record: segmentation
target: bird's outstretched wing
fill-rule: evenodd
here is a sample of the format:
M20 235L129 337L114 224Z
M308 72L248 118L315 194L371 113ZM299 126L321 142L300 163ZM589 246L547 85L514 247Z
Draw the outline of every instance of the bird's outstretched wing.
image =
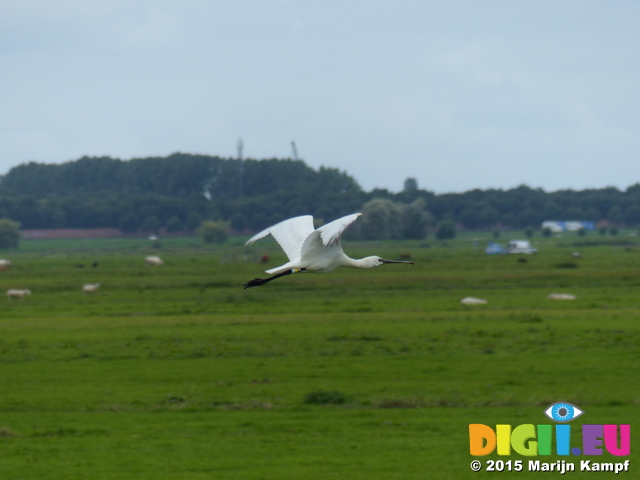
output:
M321 227L308 236L303 245L301 251L301 258L307 258L314 255L323 255L323 251L339 245L343 233L351 223L353 223L361 214L357 213L343 217Z
M331 247L337 244L340 240L343 233L362 213L355 213L337 219L323 226L318 229L324 246L327 247Z
M291 262L292 261L299 259L301 255L302 246L305 240L314 230L313 221L313 217L309 215L305 215L285 220L258 233L246 242L247 246L264 237L271 235L275 238Z

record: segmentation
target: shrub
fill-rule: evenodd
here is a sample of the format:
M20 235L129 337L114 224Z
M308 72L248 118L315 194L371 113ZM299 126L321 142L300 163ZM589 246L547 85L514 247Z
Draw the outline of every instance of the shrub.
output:
M344 393L337 391L330 391L318 390L309 393L305 396L304 403L309 404L321 405L334 404L341 404L346 403L347 397Z
M559 263L555 264L555 267L558 268L570 269L574 268L578 268L578 264L574 262L561 262L563 263Z

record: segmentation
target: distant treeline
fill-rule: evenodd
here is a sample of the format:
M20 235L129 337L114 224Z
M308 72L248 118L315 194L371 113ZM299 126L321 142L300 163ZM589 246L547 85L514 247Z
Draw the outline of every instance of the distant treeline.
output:
M171 231L192 231L207 219L228 221L236 231L255 231L292 216L308 214L325 221L358 211L364 211L371 221L362 220L354 233L367 238L422 238L429 228L445 221L453 221L465 229L538 228L543 220L606 220L615 225L637 226L640 222L640 185L636 184L623 191L611 187L578 191L568 190L548 192L523 185L509 190L494 189L445 194L436 194L419 188L414 178L406 179L403 191L396 193L378 189L366 193L347 172L332 168L312 169L302 161L286 159L244 160L242 165L235 159L177 153L167 157L142 158L124 161L107 157L93 158L87 157L61 164L26 163L13 168L0 179L0 217L20 222L23 229L82 228L120 228L128 232L141 230L151 232L166 228Z

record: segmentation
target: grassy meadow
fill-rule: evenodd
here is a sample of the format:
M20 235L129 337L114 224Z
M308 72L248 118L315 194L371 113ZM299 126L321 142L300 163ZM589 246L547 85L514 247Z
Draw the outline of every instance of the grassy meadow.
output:
M536 239L537 256L484 255L489 235L469 234L450 242L343 242L350 257L412 255L416 265L386 265L369 271L341 269L327 275L296 274L244 291L241 285L286 260L274 241L263 241L246 250L238 237L225 246L203 246L198 238L163 239L161 248L151 248L147 239L23 241L19 250L1 252L13 264L0 274L0 291L27 287L33 294L23 300L0 298L0 478L13 479L422 479L483 478L500 473L470 471L468 424L550 424L542 411L554 401L569 401L586 411L575 423L572 446L579 445L581 423L640 424L640 243L634 236ZM552 302L545 298L550 292L576 294L576 301ZM471 307L458 304L465 295L487 299L489 304ZM166 263L161 267L145 266L144 255L160 255ZM80 291L84 283L101 283L98 293L87 296ZM639 468L632 433L631 472ZM546 461L587 459L587 457L534 457ZM570 472L571 478L593 478L593 472ZM621 461L606 453L592 461ZM519 472L517 478L538 478L539 473ZM528 460L520 456L502 457L492 454L490 459ZM271 257L267 264L258 263L264 253Z

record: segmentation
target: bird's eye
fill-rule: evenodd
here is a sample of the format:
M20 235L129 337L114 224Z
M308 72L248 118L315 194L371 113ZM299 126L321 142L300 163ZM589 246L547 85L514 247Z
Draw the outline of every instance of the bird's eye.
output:
M544 412L547 417L556 422L562 423L571 421L581 416L584 412L576 406L572 404L565 402L558 402L549 406Z

